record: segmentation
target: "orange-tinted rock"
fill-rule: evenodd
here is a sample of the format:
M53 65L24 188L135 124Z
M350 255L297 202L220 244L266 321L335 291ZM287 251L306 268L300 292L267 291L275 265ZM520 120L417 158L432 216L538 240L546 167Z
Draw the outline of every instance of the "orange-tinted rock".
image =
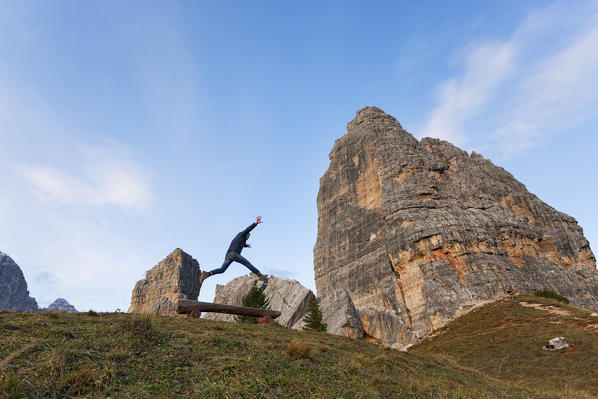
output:
M323 302L338 289L345 288L358 311L366 334L396 347L409 345L476 305L503 297L510 292L530 293L539 289L549 289L567 297L574 305L598 310L598 277L594 254L575 219L554 209L533 195L509 173L476 153L469 154L444 141L428 138L419 141L403 129L393 117L374 107L365 107L347 127L347 134L337 140L330 154L330 166L320 181L318 197L318 239L313 253L317 293Z
M162 314L176 315L177 300L183 299L197 300L201 286L199 282L200 270L199 263L187 253L178 248L145 274L145 278L138 281L132 293L131 305L128 311L129 313Z

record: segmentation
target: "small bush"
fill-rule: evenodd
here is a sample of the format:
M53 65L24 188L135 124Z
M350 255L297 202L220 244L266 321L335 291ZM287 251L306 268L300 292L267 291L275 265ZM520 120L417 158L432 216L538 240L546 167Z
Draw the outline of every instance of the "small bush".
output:
M99 316L99 314L93 310L90 309L87 313L88 316Z
M0 314L4 314L11 313L8 309L2 309L1 311L0 309Z
M293 339L288 345L286 349L286 353L290 356L296 358L301 358L312 359L311 344Z
M534 293L535 296L553 299L555 299L561 302L568 304L570 302L569 301L566 297L562 296L557 293L553 291L547 290L539 290Z
M390 360L387 354L381 354L371 359L376 363L385 364L389 362Z
M256 308L261 309L270 309L270 304L262 290L261 290L254 285L242 299L242 305L246 307ZM257 323L257 317L253 316L236 316L235 320L242 322Z
M347 370L353 373L358 371L358 370L362 368L362 365L360 361L358 360L352 360L346 365Z
M310 295L307 311L305 318L305 325L303 328L304 330L319 331L321 332L326 331L328 325L322 322L322 314L315 296L312 292Z
M91 368L87 367L82 367L69 373L62 379L61 384L63 393L69 396L79 396L89 394L94 392L94 377Z
M148 317L134 317L126 319L121 323L122 331L123 331L131 336L138 338L142 342L158 342L163 338L163 334L155 328L150 318Z

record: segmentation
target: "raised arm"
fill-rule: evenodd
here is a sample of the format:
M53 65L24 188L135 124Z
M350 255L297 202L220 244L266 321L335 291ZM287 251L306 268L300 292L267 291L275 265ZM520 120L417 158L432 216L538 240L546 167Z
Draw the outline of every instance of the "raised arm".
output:
M256 220L257 221L253 223L249 226L243 231L240 233L244 235L248 233L254 229L258 224L262 223L261 216L258 216Z

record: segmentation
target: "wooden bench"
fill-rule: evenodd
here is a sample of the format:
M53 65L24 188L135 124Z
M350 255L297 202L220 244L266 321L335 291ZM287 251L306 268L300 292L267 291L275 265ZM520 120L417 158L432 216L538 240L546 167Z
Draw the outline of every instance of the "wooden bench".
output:
M208 312L232 314L246 316L265 317L270 316L273 320L281 315L280 311L261 309L230 305L212 303L181 299L177 302L177 312L180 314L197 314L203 312Z

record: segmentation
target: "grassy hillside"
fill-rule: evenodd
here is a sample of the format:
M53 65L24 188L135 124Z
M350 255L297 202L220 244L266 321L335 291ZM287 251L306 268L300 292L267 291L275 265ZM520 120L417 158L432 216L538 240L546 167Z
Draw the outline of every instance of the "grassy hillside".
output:
M544 388L548 391L568 393L570 397L598 397L598 317L592 317L588 311L570 306L556 300L537 297L517 296L487 305L450 323L437 334L410 350L411 353L438 360L447 359L495 378L512 382L517 385ZM547 341L562 335L572 347L550 353L541 348Z
M355 341L322 333L301 332L270 325L235 324L198 319L106 313L61 314L45 313L0 313L0 397L126 397L277 398L281 397L348 398L474 398L583 397L583 391L596 392L596 343L590 340L596 337L581 325L550 324L554 321L542 311L523 307L514 299L482 308L447 327L441 334L407 353L387 349L371 342ZM573 354L543 352L539 347L544 340L563 334L577 345ZM582 383L582 377L595 380ZM548 377L548 383L536 383ZM573 372L580 374L569 381Z

